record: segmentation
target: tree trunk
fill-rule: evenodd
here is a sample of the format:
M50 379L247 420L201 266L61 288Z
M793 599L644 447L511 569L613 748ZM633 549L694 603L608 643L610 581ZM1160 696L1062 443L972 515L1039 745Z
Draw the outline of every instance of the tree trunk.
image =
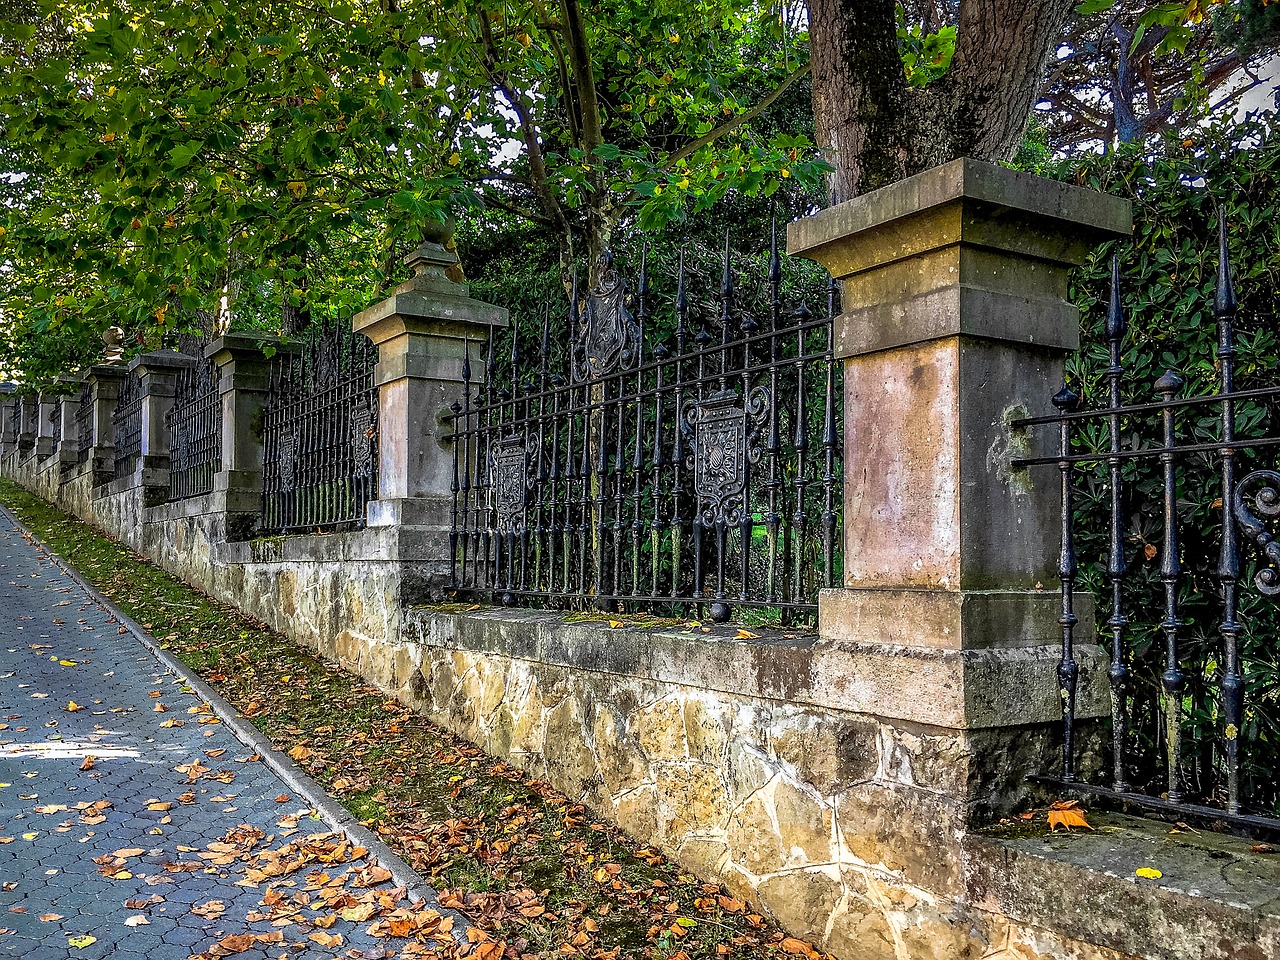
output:
M829 150L835 170L829 183L829 198L833 204L965 155L993 161L1008 160L1019 146L1044 73L1073 0L961 0L955 54L948 74L923 89L908 88L898 49L894 0L810 0L815 122L819 145Z

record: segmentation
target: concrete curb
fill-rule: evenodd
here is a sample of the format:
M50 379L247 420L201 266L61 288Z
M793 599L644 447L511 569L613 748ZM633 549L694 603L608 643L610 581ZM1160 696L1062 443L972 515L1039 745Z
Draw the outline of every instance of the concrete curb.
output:
M457 934L465 927L465 919L438 906L436 891L423 877L406 864L380 839L329 796L284 753L275 748L263 734L237 714L234 708L213 689L155 641L148 631L125 614L73 568L70 564L16 518L6 506L0 503L0 513L44 552L46 556L97 603L115 617L172 674L208 703L236 738L260 756L265 764L284 781L291 791L316 811L331 829L346 836L353 844L365 847L372 859L390 871L394 885L405 888L409 901L425 900L428 906L463 923Z

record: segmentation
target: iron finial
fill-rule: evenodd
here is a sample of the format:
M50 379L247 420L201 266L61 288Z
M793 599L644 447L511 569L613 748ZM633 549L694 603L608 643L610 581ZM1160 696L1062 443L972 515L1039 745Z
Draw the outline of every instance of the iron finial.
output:
M1219 257L1214 304L1215 315L1220 318L1228 318L1234 315L1238 307L1229 258L1226 212L1225 205L1219 205L1218 212Z

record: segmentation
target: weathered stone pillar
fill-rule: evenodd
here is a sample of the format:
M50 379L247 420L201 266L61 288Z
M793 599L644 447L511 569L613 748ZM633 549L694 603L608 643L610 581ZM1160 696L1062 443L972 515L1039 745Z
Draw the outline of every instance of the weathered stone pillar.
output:
M67 471L78 459L79 446L78 427L76 417L82 384L79 379L63 378L58 382L68 391L63 394L60 409L60 417L59 436L56 457L60 470Z
M214 511L226 514L228 539L244 539L251 536L261 508L263 460L262 412L268 397L272 361L266 351L279 351L283 347L276 338L229 332L213 341L205 348L205 356L218 365L222 412L221 462L213 483Z
M169 350L161 350L137 356L129 365L130 372L139 378L142 422L139 458L135 470L135 484L144 488L164 491L161 501L167 496L170 455L170 443L166 416L173 406L179 372L194 363L190 358Z
M16 385L11 383L1 383L0 388L0 456L8 456L16 450L18 432L15 428L14 412L20 403L19 399L16 395Z
M33 395L23 395L19 401L19 419L18 450L20 459L25 459L34 452L36 444L38 412L38 398Z
M393 290L390 297L355 316L352 329L370 338L380 348L375 382L379 384L379 497L368 504L369 527L397 526L414 530L413 560L420 565L420 585L430 591L438 588L447 578L453 451L445 439L450 429L449 406L462 398L463 357L471 350L472 387L483 379L482 344L494 329L508 325L508 310L471 298L467 284L449 280L445 271L458 260L440 244L426 242L405 259L415 276Z
M57 393L43 392L38 396L37 407L37 415L35 435L35 453L38 460L45 460L55 452L56 444L56 407L58 397Z
M91 367L87 373L93 407L92 424L92 441L86 462L92 474L92 485L96 486L112 478L115 464L115 431L113 418L120 389L127 372L124 366L103 364Z
M845 679L872 714L951 729L972 773L953 800L968 809L981 796L987 810L1016 799L993 790L1002 768L1037 769L1037 761L1009 762L1015 752L1048 751L1056 733L1059 624L1060 479L1057 471L1013 469L1012 459L1042 453L1047 432L1014 430L1011 421L1052 411L1048 399L1062 387L1064 360L1079 344L1079 312L1068 300L1067 274L1098 242L1131 232L1129 205L1118 198L968 160L958 160L790 225L788 251L820 261L843 286L843 312L834 323L835 356L845 361L845 585L820 596L819 629L825 640L864 650L881 665L872 676ZM1092 599L1082 595L1076 605L1081 667L1077 716L1098 718L1108 711L1104 653L1094 644ZM882 692L869 700L863 694L872 686Z

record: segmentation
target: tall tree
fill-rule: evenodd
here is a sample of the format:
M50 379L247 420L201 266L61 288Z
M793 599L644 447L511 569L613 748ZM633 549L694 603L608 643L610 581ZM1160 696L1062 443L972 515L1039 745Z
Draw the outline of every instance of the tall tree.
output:
M1094 0L1081 4L1068 19L1056 58L1051 64L1037 112L1051 146L1059 150L1110 148L1123 143L1140 142L1165 133L1188 132L1201 121L1232 109L1246 92L1264 81L1258 70L1275 53L1280 36L1280 6L1267 5L1263 0L1241 0L1219 4L1209 12L1198 6L1156 4L1146 0Z
M831 150L830 200L838 202L961 156L1007 160L1021 143L1030 111L1074 0L962 0L954 14L954 53L945 72L921 86L913 85L903 66L899 32L903 7L894 0L809 0L815 122L818 144ZM951 16L950 4L917 4L935 13L938 21Z

